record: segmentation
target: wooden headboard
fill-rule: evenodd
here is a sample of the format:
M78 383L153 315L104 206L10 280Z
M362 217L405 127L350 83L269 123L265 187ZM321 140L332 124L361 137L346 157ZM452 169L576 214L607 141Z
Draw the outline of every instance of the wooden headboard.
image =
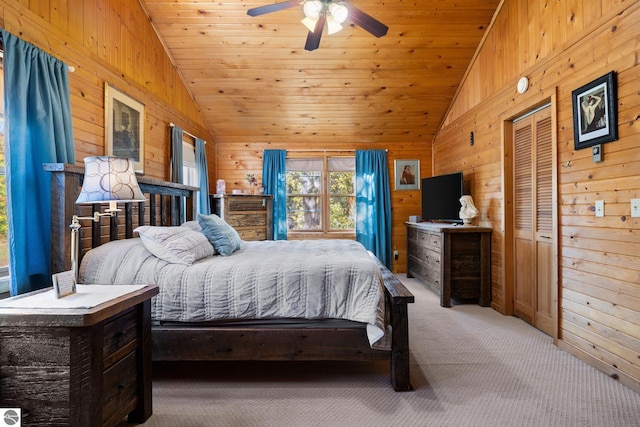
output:
M163 181L142 176L137 176L139 185L147 200L143 202L127 203L119 203L118 207L123 210L114 217L102 218L100 222L85 220L81 221L80 238L80 261L87 250L112 240L133 237L133 229L141 225L179 225L185 221L195 219L196 207L196 192L199 188ZM43 165L44 170L51 173L51 273L71 270L70 249L70 225L74 214L81 216L92 216L94 211L102 211L106 206L99 204L84 206L74 204L83 184L84 166L79 166L60 163L47 163Z

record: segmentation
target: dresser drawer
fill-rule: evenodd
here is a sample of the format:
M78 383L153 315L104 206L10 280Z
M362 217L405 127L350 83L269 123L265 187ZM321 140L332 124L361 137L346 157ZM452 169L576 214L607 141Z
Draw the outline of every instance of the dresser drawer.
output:
M435 266L427 262L423 259L409 254L409 268L410 272L421 278L424 281L436 291L436 293L440 294L441 277L442 272L439 266Z
M108 369L103 372L103 425L118 425L126 415L136 407L137 403L138 374L137 367L136 352L135 351L128 354Z
M134 350L138 344L138 333L136 319L137 311L133 308L126 311L104 325L103 342L104 368L108 368L127 354Z
M226 222L230 225L235 228L244 227L260 227L265 228L267 224L267 219L265 213L245 214L241 214L231 213L226 218Z
M230 199L227 206L227 212L246 211L266 211L267 207L267 202L261 197L241 197L239 198Z
M245 229L247 230L238 229L237 231L241 239L245 241L256 241L267 240L266 230L264 229L255 228L257 229Z
M408 253L412 255L413 257L421 260L425 263L430 265L437 269L440 269L441 261L441 254L440 252L428 247L416 245L409 245Z
M437 234L425 232L418 232L416 238L416 243L421 246L430 248L431 249L440 252L443 238L441 234Z

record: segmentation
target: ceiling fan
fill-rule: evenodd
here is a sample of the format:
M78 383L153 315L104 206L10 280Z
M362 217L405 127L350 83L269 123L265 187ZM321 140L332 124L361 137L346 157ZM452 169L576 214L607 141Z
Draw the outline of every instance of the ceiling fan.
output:
M331 0L289 0L281 2L249 9L246 13L250 16L257 16L291 8L298 6L302 4L305 17L302 22L309 30L305 46L305 50L311 51L318 48L324 27L326 22L328 34L332 34L342 29L342 23L348 18L355 24L359 26L376 37L381 37L387 34L388 27L379 21L355 7L345 2L334 2Z

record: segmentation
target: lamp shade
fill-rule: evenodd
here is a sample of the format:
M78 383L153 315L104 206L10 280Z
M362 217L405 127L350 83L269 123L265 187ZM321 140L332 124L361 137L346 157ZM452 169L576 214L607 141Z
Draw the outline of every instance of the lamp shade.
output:
M138 184L134 169L134 163L133 159L123 157L107 156L85 157L85 171L83 185L76 204L87 204L113 202L139 202L146 200Z
M327 33L330 35L335 33L339 31L344 27L335 21L332 16L328 16L326 20L327 26Z
M348 13L348 9L341 3L331 3L329 7L330 12L333 18L336 23L341 24L347 19Z
M315 27L318 20L318 18L313 19L313 18L306 17L301 21L309 31L313 32L315 31Z
M303 11L306 17L313 19L317 19L323 7L321 0L307 0L303 6Z

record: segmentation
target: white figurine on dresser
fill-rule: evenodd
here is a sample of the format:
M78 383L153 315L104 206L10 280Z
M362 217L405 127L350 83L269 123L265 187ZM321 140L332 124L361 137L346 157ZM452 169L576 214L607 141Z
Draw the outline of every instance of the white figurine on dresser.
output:
M464 225L469 225L472 223L473 219L477 217L480 211L475 207L472 197L469 195L463 195L459 200L461 204L461 208L459 214L460 217L463 221Z

